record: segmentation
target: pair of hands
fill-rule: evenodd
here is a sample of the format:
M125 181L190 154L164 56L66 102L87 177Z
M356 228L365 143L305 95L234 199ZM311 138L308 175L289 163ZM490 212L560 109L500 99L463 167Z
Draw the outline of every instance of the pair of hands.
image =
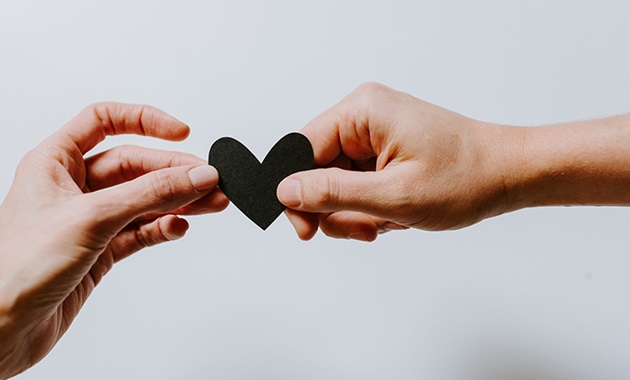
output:
M176 141L185 139L190 131L186 125L152 107L117 104L99 104L89 107L24 157L19 165L13 185L0 210L0 379L21 372L43 358L63 335L94 288L116 262L145 247L180 238L185 234L189 224L178 216L221 211L228 205L228 199L217 187L218 173L201 158L182 153L152 150L134 146L118 147L88 158L86 154L107 136L132 133ZM316 164L322 168L290 177L279 186L278 198L290 207L286 212L301 239L310 239L319 227L329 236L374 241L378 232L413 227L433 229L457 227L472 223L490 214L480 205L480 199L501 196L489 190L479 174L486 171L479 156L481 139L472 120L378 85L370 84L361 87L341 103L312 121L303 131L313 144Z
M555 204L630 204L630 117L537 128L508 127L473 120L377 84L365 84L302 129L313 145L317 169L294 174L277 186L278 199L289 207L286 213L301 239L309 240L320 228L327 236L372 241L383 231L411 228L434 230L461 228L488 217L524 207ZM24 157L18 168L13 185L0 209L0 379L20 373L41 360L63 335L96 285L115 263L142 248L183 237L189 224L179 216L221 211L229 204L226 196L217 189L218 173L203 160L192 155L127 146L115 148L85 159L85 155L108 135L131 133L178 141L187 138L189 127L152 107L115 104L92 105Z

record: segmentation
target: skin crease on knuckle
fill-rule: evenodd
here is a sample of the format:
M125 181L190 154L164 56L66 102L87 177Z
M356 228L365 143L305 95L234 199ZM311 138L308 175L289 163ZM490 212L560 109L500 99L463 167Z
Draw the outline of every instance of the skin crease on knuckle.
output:
M133 159L134 150L132 145L124 145L117 148L115 148L115 158L119 165L118 172L122 175L124 180L128 181L133 179L140 175L141 173L135 171L134 167L131 163Z
M386 86L377 82L365 82L357 87L353 92L353 96L360 98L362 103L367 104L372 104L377 101L381 99L381 96L385 94L390 92L394 92L393 90Z
M159 232L162 236L161 238L154 238L151 233L154 232L143 226L136 230L135 237L139 244L143 247L149 247L156 244L160 241L165 241L167 240L164 235L160 228L158 222L158 226Z
M341 180L339 176L343 174L342 170L335 168L323 169L328 171L327 175L315 181L314 184L309 184L301 187L305 203L315 209L332 208L336 207L338 200L338 195L341 190ZM305 189L313 189L313 191L305 191Z
M178 179L172 174L166 171L162 171L150 177L149 184L147 187L148 191L147 195L153 204L162 204L160 211L167 211L173 208L172 205L178 200L181 195L177 185Z
M116 103L108 102L98 102L87 106L81 114L92 114L102 127L103 128L98 131L102 131L103 135L98 137L101 139L107 136L115 135L117 131L116 132L115 126L111 119L110 110L114 109L117 105Z
M146 125L153 125L156 116L159 112L157 109L151 106L141 104L137 105L124 104L115 102L99 102L88 106L85 111L92 114L102 127L103 135L101 139L105 136L111 136L126 133L130 130L130 126L136 126L140 135L147 135Z

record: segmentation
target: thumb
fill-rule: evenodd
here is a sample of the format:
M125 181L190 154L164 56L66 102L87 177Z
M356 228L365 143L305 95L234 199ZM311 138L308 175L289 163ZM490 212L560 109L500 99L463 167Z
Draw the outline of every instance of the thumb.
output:
M392 172L385 170L373 172L366 172L350 171L337 168L325 168L300 172L289 176L280 183L277 189L277 196L280 202L292 209L300 211L315 213L324 213L344 210L359 211L378 216L383 216L391 213L396 200L395 192L392 191L395 186Z
M217 186L219 178L217 170L208 164L199 166L185 166L168 168L157 170L115 187L89 194L91 201L98 211L103 214L100 220L109 221L118 226L124 226L139 216L151 212L167 212L191 203L207 194Z

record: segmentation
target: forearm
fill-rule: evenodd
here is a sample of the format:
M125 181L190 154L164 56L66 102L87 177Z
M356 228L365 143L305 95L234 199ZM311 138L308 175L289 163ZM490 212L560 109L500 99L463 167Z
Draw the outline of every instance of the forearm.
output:
M608 118L533 128L512 128L513 142L505 144L505 149L510 149L504 170L505 184L512 209L525 207L563 205L630 205L630 114Z

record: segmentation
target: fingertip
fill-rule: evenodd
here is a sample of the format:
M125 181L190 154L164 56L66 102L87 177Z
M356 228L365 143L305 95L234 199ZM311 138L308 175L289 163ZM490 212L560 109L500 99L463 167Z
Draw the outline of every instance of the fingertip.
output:
M175 120L176 124L172 125L174 126L168 129L170 130L163 136L164 139L176 142L184 141L188 138L191 132L190 127L187 125Z
M306 213L297 211L290 209L286 209L285 214L294 228L298 236L301 240L306 241L310 240L314 237L317 232L319 224L319 218L317 214Z
M172 241L180 239L184 237L190 226L186 219L180 218L174 215L169 215L161 217L160 224L160 228L163 234L167 240Z
M214 206L214 210L215 212L219 212L224 210L229 206L230 202L230 201L227 197L221 190L217 188L211 194L211 201Z
M160 118L163 123L159 124L165 125L167 129L161 137L167 140L174 141L182 141L189 137L191 130L189 126L176 118L162 111L152 107L148 108L160 113Z
M182 123L182 124L179 129L179 134L175 136L175 140L173 141L182 141L186 139L190 136L191 130L189 126L187 125Z
M309 241L315 236L317 232L317 228L315 227L316 228L311 228L307 230L305 230L298 234L298 237L303 241Z

